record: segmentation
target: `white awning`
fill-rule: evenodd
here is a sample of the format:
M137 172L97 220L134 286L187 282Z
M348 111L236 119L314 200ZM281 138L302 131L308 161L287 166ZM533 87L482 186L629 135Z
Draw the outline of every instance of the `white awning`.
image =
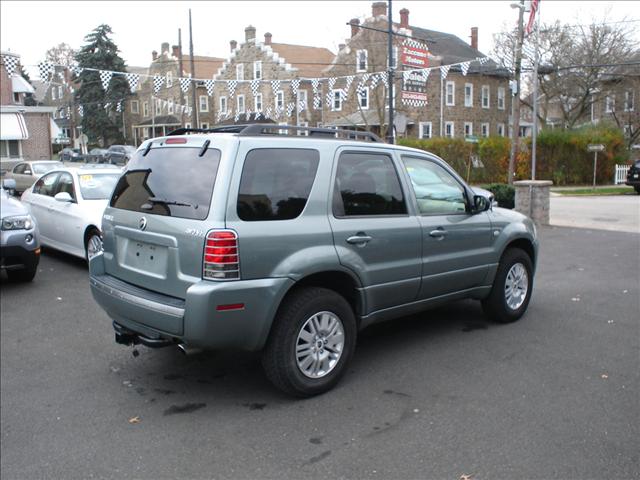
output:
M21 113L1 113L0 122L0 140L25 140L29 138L29 136L24 117Z
M35 91L32 85L27 82L21 75L13 75L11 78L12 84L12 88L14 93L34 93Z
M63 132L61 130L58 126L53 119L50 119L50 123L51 139L53 143L57 138L61 137Z

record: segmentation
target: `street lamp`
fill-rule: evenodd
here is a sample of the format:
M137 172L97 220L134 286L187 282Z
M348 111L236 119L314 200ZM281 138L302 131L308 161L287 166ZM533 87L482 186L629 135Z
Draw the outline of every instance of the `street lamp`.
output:
M515 73L514 71L515 90L512 102L512 119L511 148L508 169L508 185L513 183L515 161L517 150L517 144L519 136L519 127L520 105L519 94L520 96L520 81L522 57L522 47L524 34L523 25L523 20L525 8L523 0L518 3L512 3L510 6L519 10L518 21L518 31L515 55Z

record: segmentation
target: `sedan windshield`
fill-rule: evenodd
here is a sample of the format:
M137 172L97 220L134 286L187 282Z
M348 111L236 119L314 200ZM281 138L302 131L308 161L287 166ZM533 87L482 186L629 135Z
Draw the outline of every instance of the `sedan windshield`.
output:
M78 175L79 185L82 197L86 200L102 200L110 198L116 184L120 176L119 174L115 173L98 173L100 174L93 173L89 174L82 174Z
M40 175L48 172L54 169L64 167L64 165L60 162L52 162L48 163L34 163L32 166L34 174Z

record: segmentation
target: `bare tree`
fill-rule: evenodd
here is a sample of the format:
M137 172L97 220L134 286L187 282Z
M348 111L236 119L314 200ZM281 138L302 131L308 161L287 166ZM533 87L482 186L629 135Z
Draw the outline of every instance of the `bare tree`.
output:
M65 43L61 43L49 49L46 53L46 60L56 65L60 65L65 67L69 67L75 63L75 55L77 54L77 50L75 50L69 45Z

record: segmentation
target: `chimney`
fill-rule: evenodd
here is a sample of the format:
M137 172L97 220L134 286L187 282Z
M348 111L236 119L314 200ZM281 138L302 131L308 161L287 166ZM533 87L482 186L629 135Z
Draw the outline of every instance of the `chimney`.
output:
M237 47L237 41L233 40L231 40L230 43L230 51L233 52Z
M168 42L163 42L161 45L161 53L162 55L167 54L168 56L169 51L169 47L170 47Z
M471 41L470 46L474 49L478 50L478 27L472 27L471 30Z
M346 44L342 43L338 45L339 52L340 51L342 51L346 46Z
M400 27L403 28L408 29L409 27L409 10L405 8L404 8L400 10L400 16L401 20L400 23Z
M154 50L153 52L152 50L152 59L153 61L157 60L158 56L158 52Z
M268 32L264 34L264 44L267 45L271 45L272 41L272 34Z
M180 47L177 45L173 45L172 48L172 56L176 58L179 58L180 56Z
M360 30L359 23L360 25L360 20L357 18L352 18L349 23L351 24L351 37L354 37Z
M245 41L248 42L256 39L256 28L250 25L249 26L245 28Z
M381 16L386 16L387 12L387 3L385 2L374 2L372 5L372 14L374 17Z

